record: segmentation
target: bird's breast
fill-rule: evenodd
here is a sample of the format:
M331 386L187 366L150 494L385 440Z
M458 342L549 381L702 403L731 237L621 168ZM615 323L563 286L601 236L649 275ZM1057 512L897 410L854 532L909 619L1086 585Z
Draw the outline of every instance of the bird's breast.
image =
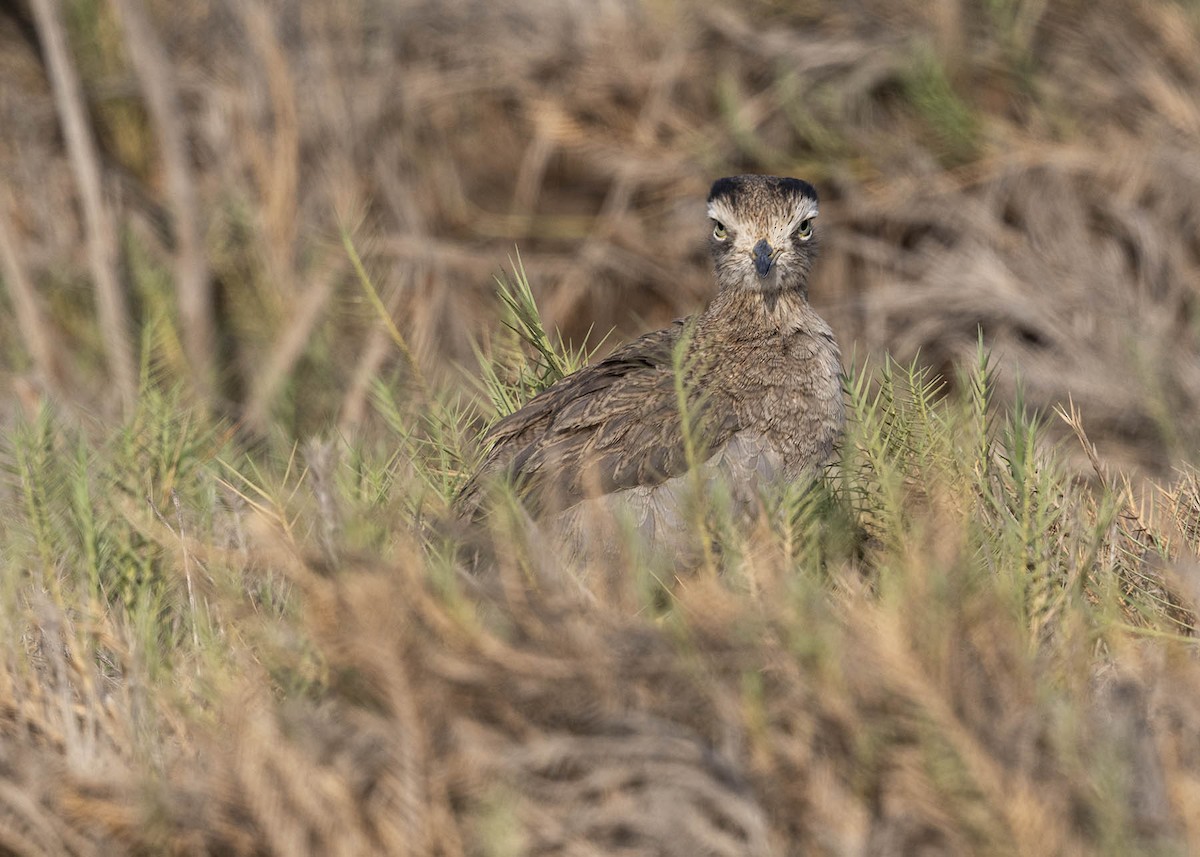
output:
M787 478L795 478L805 471L822 466L828 459L844 424L840 353L832 338L821 333L802 332L786 336L780 335L764 337L744 348L724 365L722 371L729 375L720 384L729 391L738 415L738 422L747 436L761 437L780 459L779 472Z

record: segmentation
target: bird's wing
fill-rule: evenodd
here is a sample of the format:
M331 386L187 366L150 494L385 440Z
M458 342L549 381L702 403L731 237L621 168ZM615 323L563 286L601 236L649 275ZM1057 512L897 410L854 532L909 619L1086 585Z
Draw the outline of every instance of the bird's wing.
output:
M579 370L542 392L519 410L499 421L488 433L489 452L482 466L460 494L459 508L472 515L478 509L485 480L503 473L514 480L531 508L562 510L587 497L642 486L652 486L688 471L688 452L672 357L685 328L682 322L632 341L603 360ZM739 427L734 411L702 393L695 384L686 384L689 415L694 418L693 445L701 460L732 437Z

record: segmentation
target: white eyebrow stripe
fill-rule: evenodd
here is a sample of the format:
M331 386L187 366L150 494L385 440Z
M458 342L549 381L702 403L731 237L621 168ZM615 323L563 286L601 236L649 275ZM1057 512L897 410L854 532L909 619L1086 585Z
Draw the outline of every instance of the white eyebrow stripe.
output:
M815 201L807 198L801 199L790 212L783 210L781 205L772 212L770 207L764 211L750 212L750 220L745 220L725 197L708 202L707 211L708 217L739 233L747 229L767 229L780 234L788 234L796 228L803 219L817 217L819 208ZM774 202L771 207L778 204Z
M732 209L728 207L724 200L716 200L708 205L708 213L709 217L730 226L730 222L737 219Z
M819 212L817 206L806 205L802 205L794 214L789 223L789 231L793 230L799 226L804 220L816 218Z

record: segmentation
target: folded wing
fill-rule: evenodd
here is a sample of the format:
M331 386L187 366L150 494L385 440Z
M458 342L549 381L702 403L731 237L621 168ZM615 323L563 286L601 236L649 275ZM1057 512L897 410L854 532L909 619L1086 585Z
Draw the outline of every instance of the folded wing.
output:
M682 322L632 341L605 359L582 369L545 390L519 410L499 421L488 433L489 452L482 466L461 493L458 502L462 515L477 516L487 480L503 475L513 480L531 511L564 510L586 498L638 487L651 487L688 472L689 458L672 357L686 328ZM701 384L685 383L689 416L694 417L692 440L700 461L729 441L740 427L732 409L704 394Z

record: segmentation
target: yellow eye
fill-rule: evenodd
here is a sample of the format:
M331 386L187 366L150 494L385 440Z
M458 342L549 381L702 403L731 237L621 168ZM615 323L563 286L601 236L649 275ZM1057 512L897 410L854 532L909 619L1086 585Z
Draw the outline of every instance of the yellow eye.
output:
M808 240L812 235L812 218L807 218L800 223L795 231L794 236L800 240Z
M728 238L728 233L725 226L721 222L716 222L714 226L713 235L714 238L719 241L724 241Z

